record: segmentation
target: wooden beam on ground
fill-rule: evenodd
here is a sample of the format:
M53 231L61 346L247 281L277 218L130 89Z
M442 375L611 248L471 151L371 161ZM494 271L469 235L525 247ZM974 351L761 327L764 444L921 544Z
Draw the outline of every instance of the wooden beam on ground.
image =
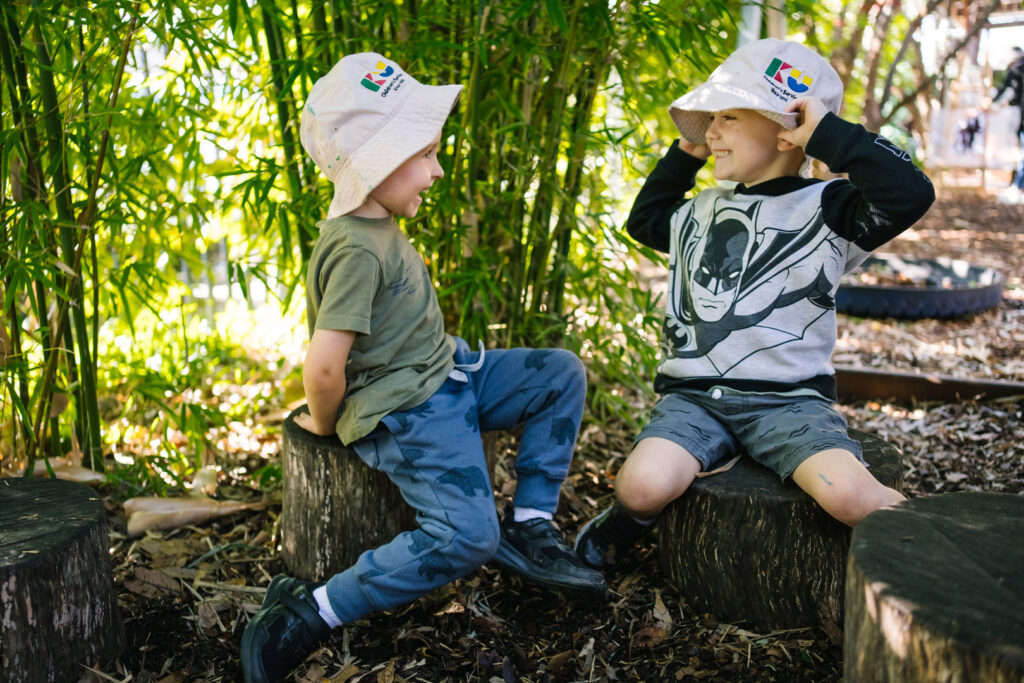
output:
M835 368L838 394L842 400L892 399L902 401L951 401L1004 398L1012 396L1024 396L1024 382L962 378L937 374L919 374L871 369L852 368L839 366Z

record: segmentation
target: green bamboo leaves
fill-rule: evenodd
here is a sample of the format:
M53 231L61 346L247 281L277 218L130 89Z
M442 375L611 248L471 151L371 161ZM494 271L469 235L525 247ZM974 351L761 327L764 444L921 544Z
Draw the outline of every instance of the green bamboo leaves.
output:
M246 297L259 280L287 307L301 287L304 264L332 194L297 142L299 117L309 86L348 51L384 52L426 83L463 83L465 90L446 128L441 158L447 177L435 186L419 216L405 227L429 265L451 333L499 346L563 344L582 354L592 370L591 408L600 416L613 411L633 415L654 367L660 302L637 281L638 252L622 232L623 219L644 175L675 134L664 110L669 102L708 73L734 43L737 2L602 0L230 0L138 2L119 0L51 4L21 1L0 4L0 280L3 298L0 350L0 423L3 442L22 456L62 455L78 444L90 465L98 470L118 431L108 421L130 411L156 434L184 433L182 450L168 449L161 476L172 481L200 465L207 427L224 417L195 397L212 362L200 354L230 343L194 322L204 311L190 289L195 280L212 281L214 247L226 254L227 284ZM50 408L57 393L72 397L68 409L55 414Z

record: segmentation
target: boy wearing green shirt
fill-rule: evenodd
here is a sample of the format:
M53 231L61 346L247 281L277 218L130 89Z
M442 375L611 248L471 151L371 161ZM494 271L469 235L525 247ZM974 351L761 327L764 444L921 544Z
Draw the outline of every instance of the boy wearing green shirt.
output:
M307 305L311 338L303 369L309 412L295 419L302 428L321 435L335 434L369 466L386 473L417 513L418 528L360 556L356 564L319 585L286 576L276 577L242 639L242 666L248 681L279 681L327 638L331 629L377 611L398 607L493 560L528 579L558 589L604 594L606 582L600 573L585 566L566 545L552 519L575 446L586 391L584 368L578 357L562 349L471 350L463 340L447 335L428 269L394 219L416 216L424 193L444 174L437 159L442 129L462 86L425 86L378 53L348 55L313 86L302 115L301 142L322 172L334 182L335 194L307 268ZM480 436L481 431L523 427L516 463L517 485L512 506L499 523Z

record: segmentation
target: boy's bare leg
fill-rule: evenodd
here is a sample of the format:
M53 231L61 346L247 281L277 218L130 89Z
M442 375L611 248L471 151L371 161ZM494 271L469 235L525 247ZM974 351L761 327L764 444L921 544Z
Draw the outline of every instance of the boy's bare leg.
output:
M700 462L683 447L667 439L656 437L649 437L642 440L636 445L617 475L615 487L618 500L629 513L638 519L653 519L673 500L685 492L701 469Z
M832 516L851 527L875 510L895 504L905 499L903 495L879 482L852 452L842 449L829 449L815 454L800 464L792 474L793 481L813 498Z
M651 531L655 519L670 502L686 491L701 468L700 463L686 449L667 439L647 436L637 444L616 476L616 502L581 528L575 543L575 549L585 564L601 571L613 571L638 541Z

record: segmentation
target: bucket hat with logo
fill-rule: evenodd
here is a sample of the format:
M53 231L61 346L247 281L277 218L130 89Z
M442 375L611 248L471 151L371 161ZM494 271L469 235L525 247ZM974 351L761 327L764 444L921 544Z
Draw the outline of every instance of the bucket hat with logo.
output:
M392 61L377 53L358 53L345 56L324 76L314 84L302 110L300 126L301 143L316 165L334 184L334 194L328 213L329 218L345 214L359 207L376 187L409 158L426 147L438 136L462 89L461 85L428 85L419 82Z
M820 99L831 112L838 114L842 102L843 88L838 75L828 62L815 51L798 43L769 38L743 44L709 75L707 81L670 104L669 111L673 121L684 138L692 143L701 144L705 142L705 133L709 124L707 113L732 109L752 109L791 130L797 127L797 115L786 111L787 106L798 97L812 96Z

